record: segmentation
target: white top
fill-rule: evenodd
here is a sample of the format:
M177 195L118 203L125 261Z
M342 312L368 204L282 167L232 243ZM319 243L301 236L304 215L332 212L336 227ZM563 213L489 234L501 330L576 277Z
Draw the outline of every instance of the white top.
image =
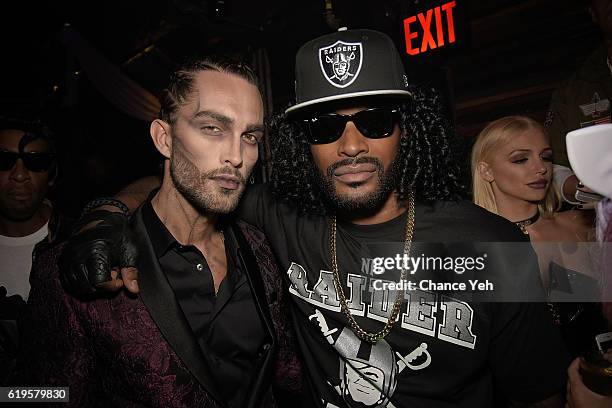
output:
M7 290L7 296L16 295L20 295L24 300L28 299L30 288L29 277L32 264L32 252L35 245L45 239L48 234L48 223L45 223L39 230L29 235L21 237L11 237L0 235L0 286L4 286Z

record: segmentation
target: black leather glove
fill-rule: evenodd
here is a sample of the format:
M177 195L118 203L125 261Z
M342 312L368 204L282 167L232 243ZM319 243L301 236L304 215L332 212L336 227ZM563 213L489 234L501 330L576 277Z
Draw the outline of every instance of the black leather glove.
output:
M111 280L111 270L136 266L137 253L129 223L129 219L122 213L98 210L84 215L79 219L72 235L65 246L60 259L60 277L65 290L75 295L91 295L100 290L95 285ZM85 229L83 227L95 222L100 222L96 225Z

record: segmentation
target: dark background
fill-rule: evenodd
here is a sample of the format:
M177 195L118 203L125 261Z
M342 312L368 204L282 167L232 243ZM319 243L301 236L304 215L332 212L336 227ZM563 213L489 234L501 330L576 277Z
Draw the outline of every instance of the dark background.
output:
M159 167L159 158L150 141L147 122L135 119L119 111L97 91L78 64L71 60L58 40L60 30L66 22L128 76L155 95L163 88L170 72L178 61L195 53L234 53L249 59L257 52L266 52L270 68L265 78L269 111L281 109L292 101L294 57L298 47L308 40L342 26L378 29L391 35L402 54L411 80L433 84L443 95L459 136L469 142L488 121L510 114L527 114L543 122L553 88L577 68L599 43L599 35L582 0L456 0L457 40L455 44L413 57L405 53L402 22L405 17L446 2L431 0L328 0L328 12L325 0L222 0L168 0L164 1L108 0L101 2L65 1L45 2L23 1L1 3L0 41L2 64L0 79L0 113L7 115L34 112L43 116L56 131L60 153L60 177L53 196L64 211L75 214L87 200L97 196L112 194L131 180L155 173ZM70 84L78 84L76 92L70 92Z

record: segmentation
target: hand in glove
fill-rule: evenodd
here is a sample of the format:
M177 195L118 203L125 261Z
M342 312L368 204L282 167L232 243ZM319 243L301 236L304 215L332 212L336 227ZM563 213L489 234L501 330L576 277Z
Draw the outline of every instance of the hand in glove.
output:
M136 266L137 253L129 223L129 219L122 213L98 210L86 214L79 219L73 233L65 247L60 259L60 276L64 287L67 291L76 295L89 295L102 291L116 291L125 286L131 293L138 293L137 274Z

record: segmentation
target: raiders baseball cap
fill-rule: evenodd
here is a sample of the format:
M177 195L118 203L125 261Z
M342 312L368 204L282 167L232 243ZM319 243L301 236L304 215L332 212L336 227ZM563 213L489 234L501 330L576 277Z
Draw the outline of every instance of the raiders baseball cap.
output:
M349 30L343 27L336 32L311 40L299 49L296 56L296 81L295 85L296 103L285 111L286 115L305 111L321 103L357 97L374 96L408 98L412 95L408 90L408 80L398 52L392 40L386 35L377 31L363 29Z

